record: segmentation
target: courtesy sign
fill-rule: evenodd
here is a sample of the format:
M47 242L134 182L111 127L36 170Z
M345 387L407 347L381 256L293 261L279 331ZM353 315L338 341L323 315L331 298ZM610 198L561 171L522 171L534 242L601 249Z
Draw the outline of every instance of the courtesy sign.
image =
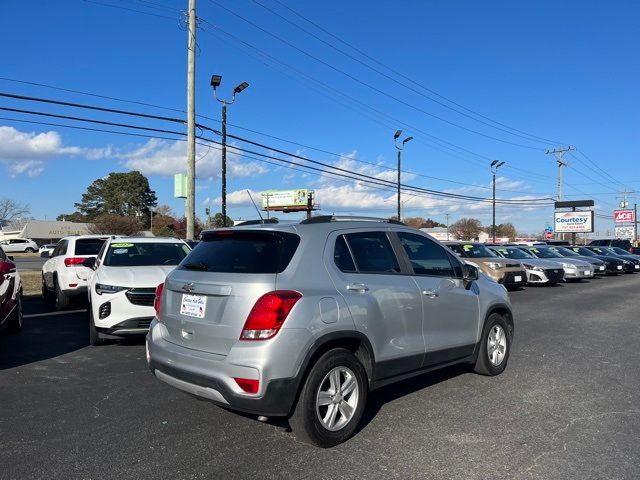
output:
M554 216L555 232L558 233L585 233L594 231L593 211L583 211L579 212L555 212Z

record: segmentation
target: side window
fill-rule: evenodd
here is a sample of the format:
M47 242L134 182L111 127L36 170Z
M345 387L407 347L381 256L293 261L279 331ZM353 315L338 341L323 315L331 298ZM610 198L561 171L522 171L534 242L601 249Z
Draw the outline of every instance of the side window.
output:
M344 237L345 236L341 235L337 237L334 249L334 261L337 266L341 271L346 272L355 272L356 270L355 264Z
M51 257L53 257L65 254L67 249L68 241L64 240L61 240L57 245L52 254Z
M362 273L396 273L400 272L399 264L388 238L384 232L365 232L361 233L346 234L346 238L350 246L354 256L357 270Z
M454 277L455 274L446 251L436 243L424 237L414 234L402 232L398 232L398 236L405 251L409 259L415 274L420 275L426 275L450 277Z
M464 252L463 250L459 245L455 244L448 245L448 247L455 253L459 256L464 256Z

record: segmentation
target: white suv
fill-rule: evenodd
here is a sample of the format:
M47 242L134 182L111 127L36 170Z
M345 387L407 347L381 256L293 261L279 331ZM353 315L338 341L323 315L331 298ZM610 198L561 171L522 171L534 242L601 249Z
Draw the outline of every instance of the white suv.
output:
M90 339L91 345L99 345L107 339L116 339L134 335L145 335L155 314L154 303L157 286L163 283L167 274L173 270L191 250L187 243L179 239L171 238L124 237L107 240L96 258L89 258L83 264L96 270L88 282Z
M83 235L65 237L60 240L42 268L42 296L45 301L51 300L55 302L56 309L60 310L67 307L71 297L85 293L87 289L87 280L92 270L82 265L85 259L96 256L104 243L111 236L105 235ZM43 251L42 256L48 256Z
M21 252L28 253L33 253L38 251L38 245L34 241L30 239L18 238L9 239L0 241L0 246L4 251L6 253L17 253Z

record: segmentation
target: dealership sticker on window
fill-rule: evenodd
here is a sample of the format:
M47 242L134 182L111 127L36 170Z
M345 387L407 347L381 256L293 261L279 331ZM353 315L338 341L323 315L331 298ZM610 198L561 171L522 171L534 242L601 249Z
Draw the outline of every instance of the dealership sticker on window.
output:
M125 248L121 248L123 249L117 249L113 250L113 254L117 255L121 254L125 254L129 251Z
M464 245L463 248L464 250L468 252L468 251L472 251L474 247L473 245Z
M112 249L113 248L130 248L134 246L134 244L132 243L115 243L111 244Z

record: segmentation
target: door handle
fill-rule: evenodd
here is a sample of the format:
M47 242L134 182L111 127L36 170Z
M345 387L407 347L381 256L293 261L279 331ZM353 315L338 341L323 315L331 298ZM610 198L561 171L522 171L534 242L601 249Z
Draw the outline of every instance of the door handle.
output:
M431 290L424 290L423 289L422 294L431 298L434 298L439 296L439 294L437 291Z
M359 283L354 283L346 286L347 290L350 290L360 292L364 292L369 291L369 287L367 285Z

